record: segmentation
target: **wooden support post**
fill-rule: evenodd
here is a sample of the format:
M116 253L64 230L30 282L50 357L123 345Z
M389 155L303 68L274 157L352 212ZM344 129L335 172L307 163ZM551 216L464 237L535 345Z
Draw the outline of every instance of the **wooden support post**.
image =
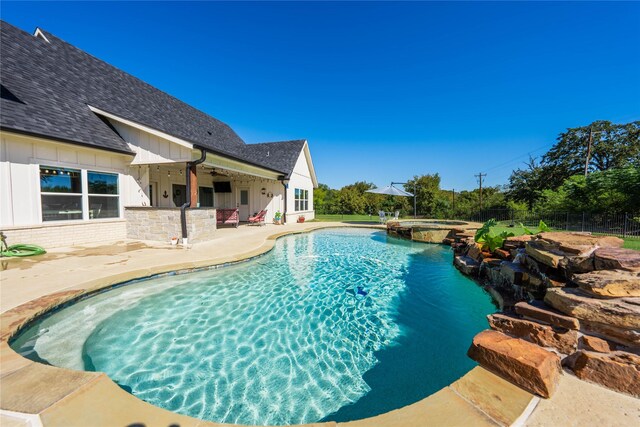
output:
M189 170L190 188L190 208L196 208L198 201L198 185L197 172L196 165L192 165Z

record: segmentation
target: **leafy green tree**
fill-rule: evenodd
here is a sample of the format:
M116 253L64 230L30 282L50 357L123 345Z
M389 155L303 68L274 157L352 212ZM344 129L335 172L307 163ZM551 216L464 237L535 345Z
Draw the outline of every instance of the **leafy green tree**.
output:
M602 171L614 168L622 168L627 166L640 164L640 121L623 124L614 124L609 121L600 120L594 122L587 126L571 128L558 136L556 144L543 156L542 163L550 188L556 188L562 184L565 179L584 172L588 149L590 132L592 139L588 168L589 171Z
M354 186L346 186L339 190L334 207L338 211L335 213L354 214L365 214L365 209L366 207L364 195L357 190Z
M315 211L320 214L325 214L329 212L328 208L329 208L328 198L330 193L332 190L325 184L319 184L317 188L313 191L313 202Z
M438 198L440 191L440 177L438 173L433 174L427 174L419 176L415 176L404 185L404 190L411 193L414 193L414 182L417 196L417 214L421 216L430 217L435 216L439 206L442 206L438 202ZM414 203L412 199L410 203Z
M617 213L628 212L640 212L640 167L631 166L626 168L611 169L592 173L587 176L581 175L575 175L565 180L563 184L556 190L544 190L541 198L536 206L536 210L549 211L565 211L582 212L580 211Z
M545 169L537 163L535 158L530 156L526 169L517 169L513 171L509 179L506 195L508 200L526 203L527 207L531 210L537 201L541 199L543 190L550 185L545 178Z

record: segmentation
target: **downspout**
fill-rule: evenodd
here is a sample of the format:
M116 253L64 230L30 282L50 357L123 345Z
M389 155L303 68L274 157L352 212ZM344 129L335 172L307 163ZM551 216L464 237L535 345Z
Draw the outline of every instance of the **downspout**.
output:
M186 216L186 210L191 204L191 167L199 164L204 162L206 158L206 151L200 147L201 157L197 160L186 163L186 202L180 207L181 213L180 213L182 236L182 243L185 247L188 243L188 238Z
M284 211L282 215L282 224L286 224L287 201L287 197L288 183L289 182L285 183L286 179L283 175L277 178L282 184L284 188Z

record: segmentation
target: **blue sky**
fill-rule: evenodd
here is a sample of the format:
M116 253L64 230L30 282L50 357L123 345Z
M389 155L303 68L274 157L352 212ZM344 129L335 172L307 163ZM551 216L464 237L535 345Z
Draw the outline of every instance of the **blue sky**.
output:
M486 185L505 184L512 169L532 155L542 155L564 128L584 125L598 119L625 122L640 119L640 3L554 3L411 2L407 3L327 2L323 3L109 2L2 2L1 19L30 32L40 27L231 125L247 143L302 138L309 140L319 181L337 188L361 179L383 185L419 174L440 172L443 188L472 189L477 185L474 173L487 172Z

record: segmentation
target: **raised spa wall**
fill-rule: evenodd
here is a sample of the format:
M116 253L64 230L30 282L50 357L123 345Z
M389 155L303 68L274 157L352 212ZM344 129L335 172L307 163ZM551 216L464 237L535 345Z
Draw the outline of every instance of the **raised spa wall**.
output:
M399 221L387 221L387 234L420 242L440 244L444 242L452 242L456 236L462 234L469 235L473 235L477 229L482 225L478 223L459 221L427 220Z
M179 208L137 207L125 207L126 235L128 239L159 241L169 242L172 237L182 238L180 216L181 212ZM211 240L215 237L216 223L216 208L194 208L185 210L189 242L196 243Z

